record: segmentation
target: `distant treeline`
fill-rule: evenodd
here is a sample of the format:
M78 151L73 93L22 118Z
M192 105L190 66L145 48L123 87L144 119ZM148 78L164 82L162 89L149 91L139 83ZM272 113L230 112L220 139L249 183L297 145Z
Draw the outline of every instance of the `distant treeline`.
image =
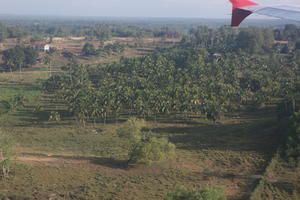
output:
M265 28L253 27L234 29L230 27L225 26L218 28L199 27L190 29L189 33L183 37L182 42L185 46L199 46L208 50L211 52L217 52L221 53L232 52L246 52L251 54L258 53L269 53L275 50L284 51L281 53L287 53L291 50L300 49L300 27L290 24L285 26L282 28ZM287 41L287 44L275 44L275 41Z
M211 28L207 26L192 25L192 24L184 26L183 22L179 21L176 28L176 24L169 24L153 26L148 27L142 24L137 22L132 25L125 25L101 23L97 24L93 23L88 23L65 22L57 23L50 22L38 23L40 22L32 23L25 22L17 25L6 25L0 24L0 41L6 38L20 38L27 35L34 37L43 36L56 37L77 36L97 39L105 41L111 37L133 37L137 38L148 37L183 38L185 42L190 41L190 44L195 45L201 44L204 48L218 45L217 51L218 50L228 51L228 49L233 48L235 43L242 43L247 46L247 43L253 43L261 45L261 41L266 42L262 48L268 48L274 40L287 40L291 42L297 42L300 37L300 29L298 26L291 24L287 25L282 28L273 28L275 27L265 28L253 27L234 29L228 26L223 26ZM240 38L235 36L239 34ZM185 28L179 28L183 26Z
M173 29L167 27L157 28L144 28L136 26L131 26L113 25L107 24L85 25L63 25L59 26L51 25L45 25L33 24L25 26L6 26L0 23L0 42L7 38L20 38L27 35L34 36L46 36L59 37L76 36L99 39L100 40L106 40L112 37L133 37L137 38L148 37L156 37L177 38L181 36L181 33Z
M2 42L7 38L21 38L27 35L28 32L24 29L16 26L12 26L12 27L4 25L5 24L0 23L0 42Z

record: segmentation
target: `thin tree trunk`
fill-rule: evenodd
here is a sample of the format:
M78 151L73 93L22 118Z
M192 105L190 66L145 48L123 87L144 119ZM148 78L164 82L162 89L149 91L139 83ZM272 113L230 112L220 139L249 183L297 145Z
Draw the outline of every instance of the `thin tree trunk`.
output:
M86 127L86 123L84 118L82 121L83 123L83 127Z
M294 97L292 97L292 109L293 113L296 112L296 102Z
M22 67L20 63L19 65L19 77L21 81L21 79Z
M106 124L106 119L107 115L105 111L104 116L104 121L103 122L105 126Z
M11 77L13 81L14 80L13 75L12 67L13 66L9 65Z
M285 112L289 112L288 109L287 101L284 102L285 108Z

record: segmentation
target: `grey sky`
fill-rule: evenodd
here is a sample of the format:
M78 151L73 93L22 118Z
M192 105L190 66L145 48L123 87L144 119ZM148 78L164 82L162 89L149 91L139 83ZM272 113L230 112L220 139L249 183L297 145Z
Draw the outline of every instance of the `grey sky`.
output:
M190 17L213 18L228 18L231 11L231 6L228 0L0 0L1 4L0 10L0 14L39 15L56 15L79 16L96 16L139 17ZM255 1L264 4L287 4L300 5L300 0L257 0Z

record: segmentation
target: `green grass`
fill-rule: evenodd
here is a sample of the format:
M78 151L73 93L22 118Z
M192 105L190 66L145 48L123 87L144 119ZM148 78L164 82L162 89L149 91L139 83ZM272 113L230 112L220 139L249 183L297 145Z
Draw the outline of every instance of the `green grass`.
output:
M258 186L255 190L251 196L251 200L279 199L280 200L296 200L300 199L300 181L299 183L300 175L300 165L294 162L294 163L283 160L278 156L275 156L272 161L268 167L264 177L260 182Z
M113 123L105 125L100 123L95 126L91 123L84 128L63 112L64 106L48 97L41 98L42 106L41 113L32 112L32 105L28 105L23 109L6 116L6 120L11 122L7 129L16 141L18 155L22 156L21 152L42 153L54 155L51 161L39 161L39 155L34 161L28 160L22 161L30 170L18 167L14 170L16 174L9 180L5 182L0 182L0 192L6 195L42 199L54 194L70 199L161 199L180 185L190 189L196 189L208 185L224 186L226 195L234 199L248 199L257 181L253 176L258 174L262 174L276 147L276 141L274 120L271 113L264 111L256 113L258 117L248 114L242 114L237 118L224 120L221 124L214 125L200 118L195 118L190 120L162 119L157 123L149 121L146 130L150 130L155 135L169 138L177 147L177 155L174 160L150 167L141 166L129 169L125 168L127 153L124 147L124 141L117 136L115 130L121 125ZM63 115L63 120L59 122L49 122L46 117L40 117L47 114L51 110L59 110ZM99 134L94 133L94 129L101 130Z
M41 94L41 92L38 87L29 85L21 85L23 86L17 85L12 85L4 87L0 85L0 100L5 100L9 101L10 99L16 95L21 95L25 97L28 101L36 100Z
M13 84L7 84L5 85L0 83L0 103L1 101L0 110L0 122L2 121L1 119L2 115L6 114L10 112L16 112L19 108L20 110L22 106L18 105L16 108L16 100L15 102L16 97L23 97L24 101L23 103L28 104L34 105L37 101L38 102L41 95L41 91L40 91L39 87L28 84L19 85ZM3 121L7 122L7 119Z
M49 74L47 70L48 69L43 66L34 66L34 68L31 68L27 69L20 74L19 72L15 72L9 73L11 72L6 72L0 73L0 85L1 87L5 86L6 87L10 85L14 85L21 86L21 87L25 84L34 84L36 87L36 82L39 80L44 80L48 78L49 76ZM42 69L39 68L41 67Z
M50 127L45 126L45 128L38 127L34 128L27 127L19 129L19 128L14 129L15 138L20 145L23 149L28 149L28 151L43 152L49 152L59 154L91 155L99 156L104 157L120 157L124 156L124 152L122 148L121 148L124 142L120 141L116 134L110 132L109 127L105 127L103 135L96 135L93 131L93 127L86 128L84 129L75 125L57 126L50 125ZM27 132L23 132L24 128Z

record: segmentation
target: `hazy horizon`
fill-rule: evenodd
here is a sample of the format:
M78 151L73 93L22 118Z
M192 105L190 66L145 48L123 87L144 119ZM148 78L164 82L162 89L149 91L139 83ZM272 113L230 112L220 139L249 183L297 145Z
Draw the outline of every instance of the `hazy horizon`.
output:
M204 2L200 0L154 0L150 1L140 0L112 0L108 1L98 0L91 0L87 1L83 0L54 0L50 1L42 0L9 0L11 1L3 0L0 9L0 15L16 15L37 16L41 16L86 17L121 17L132 18L136 17L141 18L191 18L222 19L230 17L231 10L231 6L228 0L211 0L207 2ZM300 0L272 0L272 4L285 4L300 5ZM270 0L257 0L256 2L263 4L270 4ZM258 16L254 16L251 18L255 18Z

